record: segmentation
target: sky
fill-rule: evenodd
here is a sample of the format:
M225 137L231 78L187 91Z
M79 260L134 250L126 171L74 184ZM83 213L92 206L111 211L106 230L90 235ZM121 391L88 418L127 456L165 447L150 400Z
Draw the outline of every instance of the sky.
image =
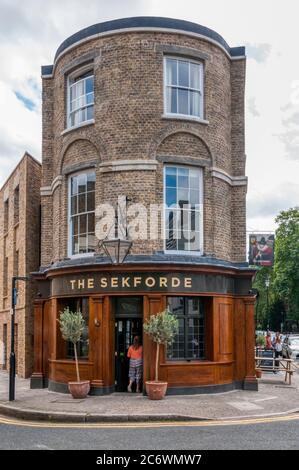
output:
M0 86L0 104L2 111L0 118L0 188L26 150L39 160L41 159L41 89L40 66L53 63L54 55L60 43L70 35L89 25L112 19L134 16L164 16L192 21L211 28L220 33L232 47L245 45L247 50L246 111L246 152L247 158L246 173L249 179L247 202L247 230L266 232L275 230L275 218L279 211L299 205L299 58L298 54L299 34L298 22L299 2L292 0L281 2L269 0L159 0L65 0L0 0L0 57L1 63Z

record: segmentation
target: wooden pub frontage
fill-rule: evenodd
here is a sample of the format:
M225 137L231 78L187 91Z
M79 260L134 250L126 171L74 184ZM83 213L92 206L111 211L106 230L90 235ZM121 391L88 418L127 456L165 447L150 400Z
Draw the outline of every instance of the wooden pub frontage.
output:
M252 351L254 347L254 296L249 292L253 271L232 266L212 264L175 266L165 262L148 265L129 263L113 268L109 265L99 264L80 266L58 266L36 276L40 287L40 296L35 303L35 367L31 382L33 387L48 386L50 390L67 392L67 381L75 379L75 367L70 347L61 337L58 321L59 312L66 306L82 311L88 327L79 348L81 378L91 381L91 394L100 394L126 390L128 382L128 361L126 354L134 336L138 335L143 339L144 353L144 366L143 381L152 379L154 374L153 346L143 331L143 322L153 315L168 307L179 319L179 333L172 347L162 352L160 366L160 377L169 383L168 393L203 393L228 390L236 388L256 389L255 367Z
M151 316L167 308L179 319L179 331L172 346L162 352L160 360L160 378L168 382L168 393L195 393L257 387L254 362L254 296L250 291L254 273L246 262L246 195L244 119L245 51L243 47L230 47L219 34L198 24L166 18L140 17L115 20L97 24L76 33L61 44L55 55L54 64L42 67L43 99L43 140L41 206L41 267L34 275L39 288L34 305L34 369L30 386L67 392L67 381L76 379L72 346L62 339L57 319L65 307L82 312L86 325L79 353L82 379L90 379L92 395L126 390L128 382L127 348L136 334L143 339L143 381L153 379L154 346L143 333L143 323ZM126 214L129 224L137 218L134 229L127 232L128 236L135 235L130 253L122 264L113 264L99 250L98 243L108 235L99 236L97 228L103 218L102 205L116 208L120 196L131 205ZM161 216L148 217L152 208L161 208ZM156 225L159 236L151 236Z

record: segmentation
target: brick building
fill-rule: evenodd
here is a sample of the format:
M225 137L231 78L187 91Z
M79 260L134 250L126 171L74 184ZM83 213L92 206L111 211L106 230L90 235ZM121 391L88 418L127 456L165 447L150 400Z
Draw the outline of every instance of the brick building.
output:
M91 393L98 394L127 389L126 349L134 334L142 335L142 322L167 306L179 317L180 329L173 347L163 352L160 365L160 376L169 382L169 393L194 392L256 386L253 352L254 340L254 298L250 292L252 273L246 262L246 193L244 123L245 51L243 47L231 48L219 34L205 27L184 21L163 18L141 17L104 22L84 29L65 40L57 50L53 65L42 67L43 95L43 124L41 208L41 266L35 277L39 284L39 295L35 301L35 362L32 387L48 386L53 390L67 391L67 381L75 377L73 354L69 345L62 340L57 321L60 311L66 306L83 311L87 325L80 349L82 376L91 380ZM131 250L124 263L113 265L98 247L99 230L104 212L98 209L103 203L115 208L120 195L127 202L126 219L130 226L125 235L134 239ZM153 349L148 339L144 337L144 380L151 378ZM136 204L142 204L145 212L139 211L139 224L132 229L130 224L138 211ZM160 208L153 217L147 217L153 207ZM158 236L152 234L155 223ZM111 235L107 224L107 237Z
M0 258L1 262L0 277L0 369L9 369L9 363L11 328L11 282L12 276L26 276L39 267L40 261L39 253L40 237L40 202L41 164L26 152L3 186L0 191ZM18 295L16 309L15 334L16 372L20 377L27 377L31 375L33 367L33 303L35 294L34 283L19 282L18 287Z

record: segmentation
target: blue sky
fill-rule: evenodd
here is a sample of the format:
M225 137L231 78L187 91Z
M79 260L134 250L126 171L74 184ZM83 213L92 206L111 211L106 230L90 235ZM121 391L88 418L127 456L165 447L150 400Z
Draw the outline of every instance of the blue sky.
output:
M183 1L173 0L104 0L70 0L46 2L42 0L0 0L0 57L2 66L0 80L0 101L2 112L0 116L0 186L4 181L27 149L38 160L41 156L41 92L40 65L52 63L56 49L65 38L82 28L95 23L116 18L142 15L165 16L193 21L209 27L220 33L231 46L246 45L247 51L246 120L246 144L247 164L246 171L249 178L248 197L248 230L274 230L274 217L279 211L299 204L299 66L298 53L299 33L298 24L299 4L293 0L281 2L270 0L243 2L235 0L187 0Z

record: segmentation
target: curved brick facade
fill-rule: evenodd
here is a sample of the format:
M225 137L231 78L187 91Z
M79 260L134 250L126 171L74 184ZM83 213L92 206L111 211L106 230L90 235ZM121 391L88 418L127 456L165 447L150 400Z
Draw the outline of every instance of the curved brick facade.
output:
M215 258L237 262L245 261L246 240L245 211L246 186L244 142L244 102L245 62L244 57L231 57L225 49L208 38L193 37L184 31L135 31L126 30L72 44L55 62L52 73L43 77L43 160L42 205L42 266L67 257L67 182L70 172L83 166L96 168L96 202L114 202L120 193L146 205L163 203L162 167L165 161L186 164L192 164L204 168L204 254L212 254ZM204 123L193 120L166 118L163 113L163 55L171 48L188 57L204 57ZM66 131L66 100L67 78L69 73L88 62L94 71L95 89L95 123ZM150 254L163 249L162 241L143 241L135 240L131 254ZM157 163L148 169L132 168L109 172L106 164L131 160L134 167L136 160Z
M204 393L242 387L256 389L254 354L254 296L251 290L252 271L246 263L246 220L245 207L247 180L245 176L244 131L244 106L245 60L243 48L230 48L218 34L193 23L162 18L131 18L94 25L67 39L57 50L54 66L43 66L43 179L41 192L42 206L42 267L35 275L40 293L35 300L35 332L33 388L47 386L50 390L67 391L67 381L76 379L72 353L60 333L57 320L63 308L80 309L86 316L86 335L88 347L80 356L81 377L91 382L91 395L127 390L128 380L127 350L136 334L143 340L143 383L153 378L154 345L143 331L143 322L167 308L180 318L179 329L171 349L162 348L159 364L159 377L168 382L169 393ZM112 264L110 259L101 252L68 257L68 197L70 176L89 169L96 174L95 191L96 219L98 215L97 208L102 202L115 205L120 195L129 198L127 217L131 216L132 204L141 203L148 209L152 204L161 209L166 192L170 208L175 199L183 208L186 201L192 201L192 217L203 242L196 245L197 253L181 251L182 244L173 245L175 229L168 239L168 247L181 249L164 252L164 237L149 237L153 225L161 226L161 219L154 213L153 224L145 224L145 218L139 218L139 227L148 234L147 239L134 239L130 255L121 263ZM164 116L164 55L188 58L202 62L195 65L197 85L204 75L203 95L204 111L197 119L180 115ZM87 73L93 69L94 81L94 121L71 129L67 128L67 99L69 80L82 66ZM82 204L78 223L73 209L74 252L78 253L78 241L85 238L87 223L80 230L81 216L89 223L90 211ZM164 166L190 166L201 171L167 170L168 188L164 191ZM195 220L196 206L199 212L203 206L201 221ZM189 91L188 106L195 87ZM80 197L75 196L70 200L76 204ZM168 225L175 225L171 214ZM81 249L87 251L87 244Z

